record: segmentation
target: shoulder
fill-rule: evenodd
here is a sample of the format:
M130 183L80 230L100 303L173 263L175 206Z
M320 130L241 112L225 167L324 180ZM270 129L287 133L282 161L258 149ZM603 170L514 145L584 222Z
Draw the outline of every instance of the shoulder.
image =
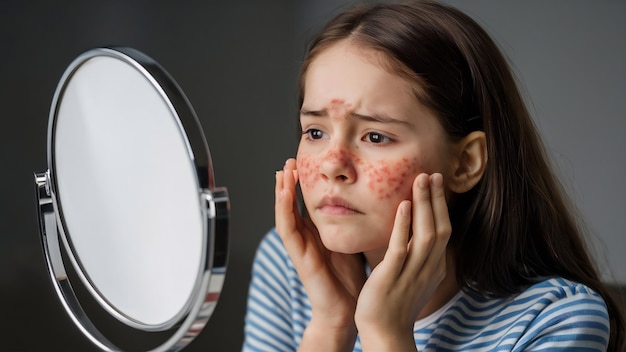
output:
M244 331L245 335L243 349L245 351L292 351L296 349L298 339L301 338L301 333L296 329L306 316L311 316L303 309L298 310L299 304L304 300L303 295L304 290L293 266L278 234L272 228L263 238L258 246L253 264L251 281L249 286Z
M259 284L262 282L267 285L272 286L280 285L285 291L290 286L299 286L300 284L295 268L280 238L274 228L267 232L258 245L254 258L252 269L252 275L253 283Z
M597 297L601 300L601 296L595 292L595 291L583 284L562 278L557 277L555 278L548 278L538 281L526 289L521 295L534 293L535 294L541 293L554 295L563 298L579 295L587 295Z
M423 337L425 346L437 346L441 348L460 348L466 350L504 350L513 351L562 350L581 346L590 351L605 351L608 344L610 325L606 305L601 296L585 285L561 278L548 278L537 281L518 294L503 298L491 298L467 291L463 292L459 297L443 315L433 331L424 330L419 332L431 332ZM445 336L446 340L433 339L433 335Z
M292 267L291 261L287 252L280 238L275 229L270 229L262 239L257 248L254 261L256 266L263 263L274 266L285 267Z
M527 321L526 330L519 343L529 348L567 348L577 346L587 346L591 350L604 350L608 344L610 325L607 307L601 296L593 290L585 285L562 278L550 278L535 283L510 301L508 305L508 311L517 311L519 318Z
M549 278L535 283L513 299L515 303L521 305L541 309L542 314L559 311L562 317L568 314L573 314L579 310L584 310L588 314L594 314L600 317L604 316L608 316L606 304L600 295L590 288L582 284L562 278Z
M478 310L491 310L500 314L515 312L518 314L529 311L535 314L540 314L548 312L555 309L562 311L573 311L579 308L590 309L595 309L599 315L604 315L607 311L606 304L600 295L586 285L562 278L545 278L537 281L519 293L506 298L494 299L483 296L470 292L466 292L461 299L460 303Z

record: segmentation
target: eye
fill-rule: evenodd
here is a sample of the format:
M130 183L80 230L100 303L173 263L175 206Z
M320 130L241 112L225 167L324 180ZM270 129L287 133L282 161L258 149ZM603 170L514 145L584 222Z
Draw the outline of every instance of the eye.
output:
M323 138L324 136L324 132L318 129L311 128L302 132L304 133L302 134L307 135L307 138L311 140L318 140Z
M391 142L390 138L382 134L375 132L368 132L365 138L368 142L376 144L387 143Z

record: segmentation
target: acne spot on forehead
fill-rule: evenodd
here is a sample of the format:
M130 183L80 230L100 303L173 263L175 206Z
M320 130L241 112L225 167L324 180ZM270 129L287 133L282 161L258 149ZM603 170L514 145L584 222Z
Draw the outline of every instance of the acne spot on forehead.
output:
M331 100L329 108L328 108L330 116L335 118L340 117L344 118L348 116L349 111L352 109L353 105L350 103L346 103L344 99L335 98Z

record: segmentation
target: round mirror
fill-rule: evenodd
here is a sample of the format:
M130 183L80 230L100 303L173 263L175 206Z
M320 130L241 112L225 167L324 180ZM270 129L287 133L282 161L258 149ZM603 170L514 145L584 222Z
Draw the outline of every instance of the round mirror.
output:
M200 332L213 310L222 287L226 266L229 205L226 189L215 187L209 149L193 109L177 84L157 63L138 51L128 48L97 48L82 54L70 64L58 85L50 112L48 138L48 172L36 175L39 198L42 238L49 269L58 294L71 317L91 340L104 350L117 350L116 346L102 336L84 313L67 277L61 247L81 282L97 302L116 319L132 328L147 331L162 331L179 326L178 331L156 350L180 349Z

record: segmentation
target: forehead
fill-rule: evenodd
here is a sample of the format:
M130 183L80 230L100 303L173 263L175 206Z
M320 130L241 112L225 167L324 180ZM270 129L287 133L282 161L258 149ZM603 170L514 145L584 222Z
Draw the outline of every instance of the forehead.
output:
M317 104L319 99L326 103L333 101L343 101L355 104L360 102L379 103L390 100L396 103L408 104L416 102L414 86L411 81L398 74L392 72L383 53L357 45L348 40L343 40L324 49L313 58L305 73L303 85L304 101Z
M332 74L336 76L345 76L354 75L363 76L365 73L369 79L375 77L401 79L399 74L395 74L388 63L390 61L384 53L355 43L351 40L345 39L331 45L321 50L311 61L305 73L305 79L309 80L313 76L318 76L322 73Z

